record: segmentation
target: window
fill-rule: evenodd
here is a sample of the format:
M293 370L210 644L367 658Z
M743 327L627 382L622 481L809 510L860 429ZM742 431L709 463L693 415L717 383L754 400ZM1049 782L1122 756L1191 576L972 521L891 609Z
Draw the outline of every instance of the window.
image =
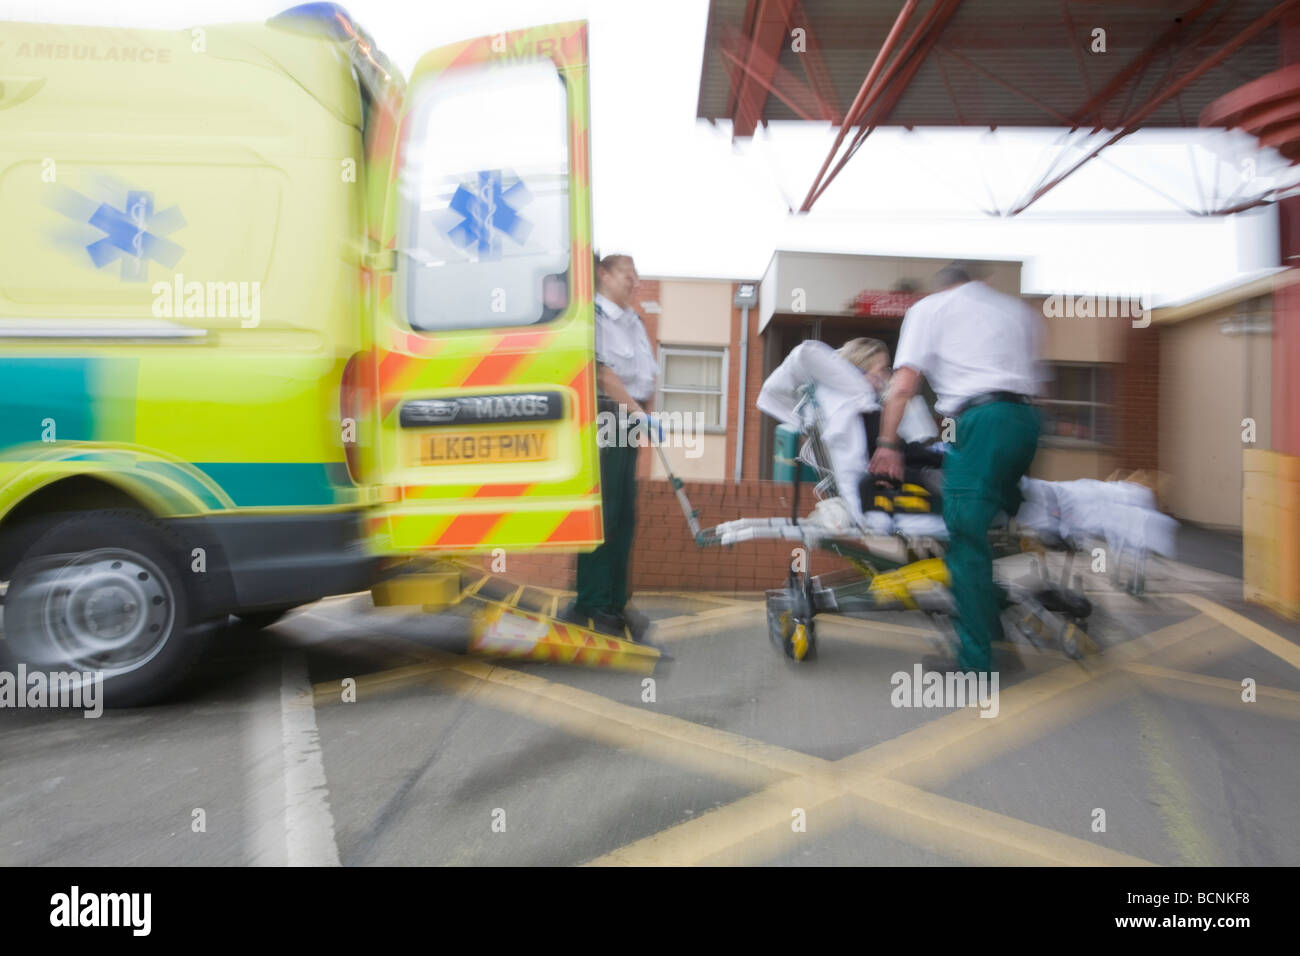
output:
M677 412L692 416L689 420L693 423L695 413L703 414L703 425L708 428L726 428L726 406L727 350L723 348L707 348L662 346L660 350L660 392L658 408L666 413Z
M1044 438L1067 444L1079 442L1108 445L1113 441L1112 419L1113 387L1111 370L1108 366L1074 363L1051 363L1053 378L1047 385L1043 405L1045 416Z
M568 303L569 229L567 92L551 60L470 68L448 71L415 92L399 183L400 228L397 284L403 313L413 328L423 330L517 326L545 321L561 313Z

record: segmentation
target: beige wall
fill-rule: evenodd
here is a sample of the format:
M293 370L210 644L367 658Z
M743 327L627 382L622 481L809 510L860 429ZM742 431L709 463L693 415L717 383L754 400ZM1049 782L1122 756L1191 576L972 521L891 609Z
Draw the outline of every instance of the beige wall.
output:
M769 263L761 285L760 316L760 331L776 312L802 311L816 315L850 315L853 298L862 290L891 290L902 280L912 280L922 292L929 292L932 279L938 271L951 263L951 259L830 254L778 251ZM990 286L1012 295L1019 295L1021 288L1021 262L981 260L976 262ZM794 309L796 289L802 290L803 310Z
M702 280L696 281L661 279L659 298L661 313L659 317L659 342L666 345L701 345L728 346L731 338L732 283L725 281Z
M731 281L661 279L659 286L658 346L699 346L730 347L733 288ZM699 436L698 457L687 458L687 448L664 448L675 474L684 480L724 480L729 473L726 457L726 434L711 433ZM667 477L657 452L651 451L651 475L655 478ZM723 422L733 421L735 396L727 392ZM738 358L728 354L727 367Z
M1084 478L1105 479L1115 470L1116 460L1113 454L1104 449L1063 447L1051 445L1044 445L1039 448L1030 471L1032 477L1050 481L1060 481Z
M1220 321L1272 311L1268 298L1224 308L1200 317L1162 327L1160 345L1160 468L1172 476L1169 499L1172 512L1178 517L1205 524L1238 528L1242 522L1242 450L1247 447L1269 448L1271 377L1271 337L1266 334L1224 335L1220 330ZM1242 444L1242 419L1255 418L1257 442L1252 446Z
M727 478L726 434L706 434L693 438L699 443L697 449L699 456L694 458L688 457L688 448L665 447L664 451L676 476L684 480L703 481L721 481ZM651 454L651 476L655 479L662 479L667 477L657 451L650 449L642 454Z
M1115 363L1123 360L1123 329L1133 320L1121 318L1084 318L1055 316L1050 318L1044 317L1044 356L1047 360L1089 363ZM1025 299L1041 316L1043 309L1043 298L1036 297Z

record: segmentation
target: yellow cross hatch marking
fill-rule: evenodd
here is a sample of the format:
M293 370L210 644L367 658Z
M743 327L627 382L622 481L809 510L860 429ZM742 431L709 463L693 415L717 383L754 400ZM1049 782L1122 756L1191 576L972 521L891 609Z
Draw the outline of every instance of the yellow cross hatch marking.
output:
M534 674L444 652L386 635L383 644L424 658L422 662L358 678L358 695L424 681L577 735L755 789L748 796L602 855L591 863L671 865L762 862L798 844L791 826L793 809L800 808L821 834L855 821L954 859L989 864L1142 865L1149 862L1090 841L941 796L932 790L1001 754L1010 752L1141 688L1192 701L1228 707L1253 706L1270 715L1300 720L1300 692L1258 686L1256 705L1241 705L1238 683L1148 663L1148 659L1164 656L1166 664L1199 661L1224 654L1224 635L1211 633L1223 626L1292 663L1300 662L1300 649L1262 626L1198 596L1182 596L1198 614L1107 649L1103 656L1059 665L1000 692L999 716L986 720L974 709L954 711L841 760L831 761L547 680ZM723 621L742 621L763 610L762 602L737 602L731 606L659 621L670 638L684 638ZM825 624L842 638L893 648L900 636L934 635L934 631L827 616ZM320 700L338 701L337 681L315 687Z

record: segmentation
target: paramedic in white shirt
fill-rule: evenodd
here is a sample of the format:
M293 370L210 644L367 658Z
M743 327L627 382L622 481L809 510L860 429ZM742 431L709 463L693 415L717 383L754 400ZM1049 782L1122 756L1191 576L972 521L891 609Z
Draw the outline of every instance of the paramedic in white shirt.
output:
M999 510L1014 516L1020 504L1019 481L1028 470L1036 450L1040 427L1039 413L1033 402L1042 382L1042 319L1020 299L997 292L955 265L941 271L935 282L940 290L916 303L904 317L895 358L895 375L882 413L879 442L870 464L871 473L900 479L904 467L897 432L904 408L925 376L937 396L936 411L956 421L956 439L943 464L943 512L950 539L945 557L956 607L954 623L962 644L956 662L938 662L937 669L985 672L993 670L992 641L1002 639L999 594L992 577L992 555L986 533Z
M628 581L630 556L636 524L636 470L639 448L623 441L599 449L605 542L593 552L577 556L577 595L563 615L570 621L620 635L625 627L639 640L648 624L645 618L627 606L630 591ZM601 409L618 415L618 405L626 409L620 420L647 413L656 387L658 364L640 316L631 307L632 295L639 278L631 256L610 254L596 266L595 341L598 389Z

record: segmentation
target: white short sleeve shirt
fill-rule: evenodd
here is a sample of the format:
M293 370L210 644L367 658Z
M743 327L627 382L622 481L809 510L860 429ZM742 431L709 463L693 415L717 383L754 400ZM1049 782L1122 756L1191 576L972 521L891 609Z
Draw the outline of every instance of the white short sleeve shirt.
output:
M597 361L610 368L623 384L632 398L639 402L647 402L654 396L658 371L658 363L639 315L631 308L623 309L598 292L595 298L595 351Z
M950 414L971 397L994 391L1008 391L1032 396L1040 394L1046 371L1041 359L1042 320L1032 308L1018 298L1002 294L982 282L972 281L921 299L908 310L903 321L894 363L896 367L910 367L923 374L937 395L936 409L942 414Z

